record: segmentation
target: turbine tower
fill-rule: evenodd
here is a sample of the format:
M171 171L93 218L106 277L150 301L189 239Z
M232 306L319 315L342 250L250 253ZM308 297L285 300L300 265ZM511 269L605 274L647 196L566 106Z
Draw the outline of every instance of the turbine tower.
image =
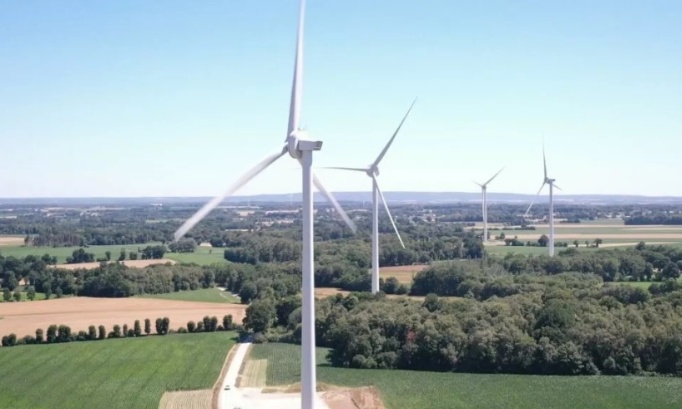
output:
M303 43L305 0L301 0L292 88L287 132L284 146L275 153L265 158L242 176L222 195L211 200L181 226L175 233L175 240L179 239L225 199L287 153L301 164L302 170L302 266L303 297L302 314L303 331L302 335L301 394L301 404L303 409L311 409L316 407L315 319L313 228L313 197L312 184L323 193L353 232L357 229L354 224L331 194L312 172L312 152L321 150L322 142L307 139L308 134L300 129L299 124L302 96Z
M550 178L548 177L545 153L544 140L543 142L543 160L544 178L540 188L535 196L532 201L524 215L526 217L535 201L541 192L545 184L549 185L549 224L550 228L549 243L549 256L552 257L554 256L554 225L553 190L555 188L562 190L554 183L556 179Z
M372 203L373 207L372 220L372 257L371 290L372 294L376 294L380 290L379 281L379 238L378 225L379 197L383 204L390 221L402 247L405 248L404 244L391 214L387 203L378 183L377 177L379 174L379 170L378 166L384 157L400 130L402 126L416 102L416 97L392 136L386 145L372 164L365 168L337 167L326 167L326 169L332 169L361 172L365 173L372 181Z
M488 180L482 184L474 181L477 185L481 187L482 195L482 208L483 226L484 230L483 235L483 243L487 242L488 236L487 211L487 188L488 184L498 176L504 168L503 167L495 174Z

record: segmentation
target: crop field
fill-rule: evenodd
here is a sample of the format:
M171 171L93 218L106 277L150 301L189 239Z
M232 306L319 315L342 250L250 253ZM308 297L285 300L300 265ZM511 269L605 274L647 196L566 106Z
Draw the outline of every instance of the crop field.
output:
M586 246L586 240L592 244L597 237L602 240L601 248L628 246L634 246L641 241L651 244L682 245L682 226L644 225L624 225L622 220L603 220L585 221L578 224L567 224L559 223L555 224L555 240L568 242L571 248L575 240L579 241L578 250L591 252L595 248ZM516 237L522 241L536 242L542 234L549 234L549 224L535 224L536 230L490 230L491 237L497 236L504 232L508 238ZM548 249L537 247L510 247L504 246L502 241L491 241L486 246L486 250L491 254L505 254L511 252L519 254L545 254ZM476 225L476 230L480 230L480 226ZM557 251L562 249L557 247Z
M401 283L411 284L412 282L413 275L425 269L429 265L411 265L407 266L402 266L380 267L380 273L383 278L394 277Z
M363 370L330 367L325 361L326 350L318 347L317 354L318 364L317 373L319 382L342 386L373 386L377 388L387 409L431 408L436 409L477 408L551 408L555 409L592 408L678 408L682 406L682 378L642 377L586 376L578 377L470 374L426 372L395 370ZM291 384L300 381L300 346L281 344L260 344L253 346L250 359L268 359L266 380L269 385Z
M9 246L19 246L24 244L24 237L26 236L10 235L1 235L0 238L0 247Z
M62 264L66 262L67 257L71 256L74 250L81 248L77 246L65 247L54 247L34 246L26 247L22 245L0 245L0 255L21 258L31 255L41 256L47 254L57 257L58 264ZM196 263L202 265L209 265L218 262L227 262L224 258L224 250L214 248L197 246L195 253L173 253L167 252L164 257L177 262L192 263ZM149 245L156 245L161 243L147 243L143 244L119 245L91 246L84 248L85 251L94 254L95 258L104 258L107 251L111 252L112 260L116 260L122 249L124 249L128 252L132 251L137 252L141 249ZM98 267L98 263L95 263L94 267ZM23 237L20 243L23 244Z
M41 328L45 331L49 325L69 325L74 333L83 330L87 331L90 325L104 325L107 331L111 331L114 325L127 325L132 328L135 320L139 320L143 324L146 317L152 321L152 332L156 318L169 317L172 330L186 326L187 322L200 320L205 316L216 316L220 321L225 315L232 314L235 323L241 323L244 316L246 305L209 302L194 302L130 297L132 298L109 298L71 297L34 302L3 303L0 309L0 315L4 317L0 322L0 336L14 333L19 337L35 334L36 329Z
M210 389L218 376L227 353L234 342L235 333L227 332L185 334L44 345L19 346L0 350L0 407L16 409L85 408L94 409L156 409L165 391Z
M161 294L151 294L139 296L141 298L147 298L167 300L184 301L219 303L225 303L238 304L240 303L240 299L225 291L215 288L210 288L206 289L202 289Z

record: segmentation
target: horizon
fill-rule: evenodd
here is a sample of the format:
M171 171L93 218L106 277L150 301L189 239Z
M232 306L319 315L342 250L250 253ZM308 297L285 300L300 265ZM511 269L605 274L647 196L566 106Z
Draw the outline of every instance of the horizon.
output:
M325 144L315 156L314 166L365 166L379 153L415 95L420 98L381 166L380 184L384 191L479 193L472 180L485 180L504 164L508 166L491 185L491 193L534 195L542 179L542 139L544 134L549 174L563 190L554 197L597 194L657 197L682 197L676 176L682 169L676 154L682 147L682 121L677 112L682 103L679 45L682 4L660 1L629 5L612 0L596 3L583 0L574 2L460 4L439 0L366 4L357 0L337 4L308 0L306 18L302 125ZM3 98L0 102L0 137L6 140L0 180L0 198L44 198L211 197L222 192L253 164L279 147L285 130L292 71L298 1L282 2L224 3L213 1L188 6L182 3L144 4L128 1L106 4L27 2L8 4L0 16L0 59L11 63L0 65ZM240 196L287 194L300 188L300 170L289 161L280 161L236 193ZM332 192L370 192L370 180L337 171L316 171Z

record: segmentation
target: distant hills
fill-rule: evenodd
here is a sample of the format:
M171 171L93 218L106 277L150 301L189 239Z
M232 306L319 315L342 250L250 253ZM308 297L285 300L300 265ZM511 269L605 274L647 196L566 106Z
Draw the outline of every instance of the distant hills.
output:
M152 197L118 198L0 198L0 205L74 206L101 205L147 205L156 204L175 205L203 203L211 198L207 197ZM557 203L594 204L682 204L682 197L668 196L615 195L556 195L555 199ZM480 202L481 197L479 192L426 192L394 191L384 193L387 201L394 203L455 203ZM293 194L267 194L247 196L235 196L228 199L225 203L277 203L300 202L300 193ZM489 192L488 197L489 202L522 203L527 203L533 198L533 194L500 193ZM334 192L334 196L341 202L371 202L371 192ZM326 199L320 194L316 192L314 200L322 202Z

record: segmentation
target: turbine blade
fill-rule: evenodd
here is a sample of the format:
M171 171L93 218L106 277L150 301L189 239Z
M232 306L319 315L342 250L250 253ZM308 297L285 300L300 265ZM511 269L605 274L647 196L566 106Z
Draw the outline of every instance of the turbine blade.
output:
M181 227L174 233L174 239L177 240L182 237L225 199L233 194L239 189L281 157L288 151L286 147L279 152L271 155L264 159L242 176L223 194L216 197L207 203L198 211L183 223Z
M415 98L412 103L399 125L390 139L384 148L374 162L372 166L378 166L378 165L385 155L387 151L390 147L405 121L417 100L417 98Z
M481 187L484 187L484 185L480 183L475 181L476 180L472 180L472 182Z
M372 178L373 179L380 197L383 204L388 215L390 221L399 240L402 247L405 248L405 246L390 212L388 205L382 192L379 186L378 181L374 175Z
M544 137L543 140L542 146L543 152L543 162L544 174L544 178L547 179L547 173L546 158L545 154Z
M366 172L370 170L366 168L362 168L344 167L322 167L319 169L329 169L342 170L353 171Z
M528 214L532 206L542 190L546 182L544 180L540 188L535 196L531 202L527 210L524 215L525 218Z
M313 172L313 182L315 186L328 200L334 207L338 213L351 230L355 234L357 229L354 223L333 196L324 186L317 176Z
M505 167L504 165L500 170L496 173L486 182L483 184L486 186L500 174Z
M302 78L303 72L303 45L304 27L305 5L305 0L301 0L300 3L298 27L296 48L294 70L292 84L291 96L287 134L285 138L285 142L293 132L299 128L299 123L301 107L302 89L303 82Z
M561 188L554 183L552 183L554 188L559 189L557 190L563 191Z

